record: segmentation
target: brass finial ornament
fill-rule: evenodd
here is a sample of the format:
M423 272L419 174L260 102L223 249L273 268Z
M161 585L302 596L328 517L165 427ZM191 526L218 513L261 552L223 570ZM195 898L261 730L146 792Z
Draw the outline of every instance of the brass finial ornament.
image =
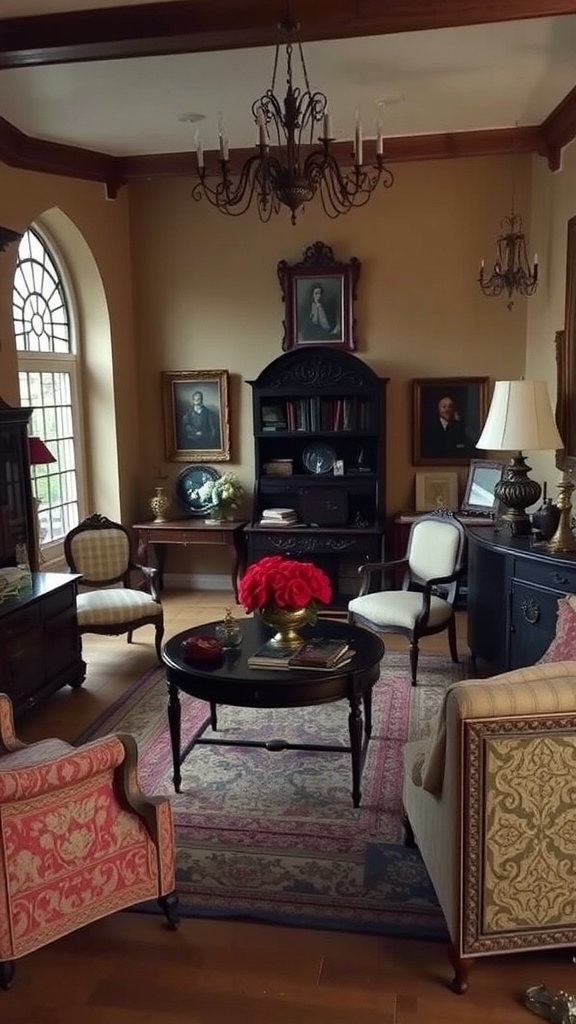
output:
M546 549L553 553L571 553L576 551L576 539L571 527L572 507L572 497L575 487L569 470L563 474L563 478L558 484L559 496L555 504L561 513L557 529L549 541L545 542Z

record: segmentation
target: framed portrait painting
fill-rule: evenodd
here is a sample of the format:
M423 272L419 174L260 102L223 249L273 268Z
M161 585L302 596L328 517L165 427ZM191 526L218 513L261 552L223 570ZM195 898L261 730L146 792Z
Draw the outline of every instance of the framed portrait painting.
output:
M166 457L169 461L182 462L197 462L230 461L229 391L227 370L206 370L202 371L163 371L162 382Z
M278 263L277 272L285 308L283 325L284 331L282 348L286 351L298 346L320 344L350 350L356 349L356 324L354 314L354 306L361 263L354 256L348 263L335 260L331 247L322 242L317 242L305 249L303 260L290 266L284 259Z
M446 378L421 378L412 380L413 398L413 465L467 465L473 457L481 457L481 453L476 447L486 418L488 405L488 377L450 377Z

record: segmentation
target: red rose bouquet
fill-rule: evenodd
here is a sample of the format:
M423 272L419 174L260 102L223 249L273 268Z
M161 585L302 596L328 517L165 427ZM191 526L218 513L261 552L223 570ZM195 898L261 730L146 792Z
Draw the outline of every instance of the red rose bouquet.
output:
M315 614L319 603L328 604L332 593L331 584L325 572L309 562L304 562L288 559L282 556L270 556L250 565L242 579L239 588L240 601L248 612L259 610L272 605L288 610L307 608Z

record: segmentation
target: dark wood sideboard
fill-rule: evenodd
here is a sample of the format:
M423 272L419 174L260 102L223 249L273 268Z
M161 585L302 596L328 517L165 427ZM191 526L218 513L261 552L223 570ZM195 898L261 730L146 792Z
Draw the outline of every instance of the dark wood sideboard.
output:
M7 597L0 602L0 690L11 698L16 715L28 709L53 692L66 685L79 686L85 678L86 666L82 658L76 611L77 575L54 573L32 573L30 586L15 596Z
M468 643L480 674L486 676L534 664L546 650L555 634L558 599L576 591L576 555L552 554L529 537L512 537L506 530L467 527L468 547Z

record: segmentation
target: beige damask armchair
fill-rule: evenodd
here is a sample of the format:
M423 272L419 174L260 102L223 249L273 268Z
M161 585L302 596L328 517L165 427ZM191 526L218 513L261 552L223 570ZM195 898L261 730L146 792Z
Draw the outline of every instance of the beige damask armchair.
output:
M449 686L430 739L407 743L404 753L404 802L408 843L416 842L444 913L451 941L450 958L455 974L451 987L459 994L468 988L468 971L478 956L576 945L576 661L563 661L521 669L484 680L467 680Z

